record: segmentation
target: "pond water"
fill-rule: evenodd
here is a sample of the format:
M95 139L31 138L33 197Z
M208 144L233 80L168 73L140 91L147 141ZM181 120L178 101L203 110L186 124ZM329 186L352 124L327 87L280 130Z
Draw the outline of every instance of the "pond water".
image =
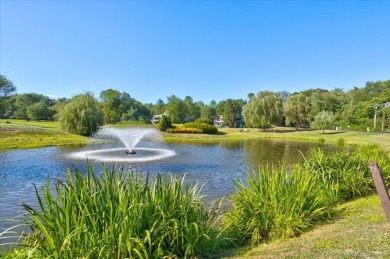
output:
M168 145L160 142L150 141L141 141L137 147L148 149L156 147L173 151L175 155L159 160L144 162L109 162L108 167L122 167L126 170L133 170L145 175L149 172L152 176L158 173L164 175L170 173L178 175L185 175L185 182L191 185L197 182L205 185L202 191L209 200L220 198L234 192L234 180L244 178L247 173L257 168L259 164L267 162L276 163L284 162L290 164L302 161L301 153L307 155L311 148L320 147L328 152L333 152L340 148L334 145L306 142L279 140L246 140L246 141L203 144L172 144ZM48 147L36 149L0 151L0 233L13 224L2 219L7 218L12 218L22 212L22 200L31 206L37 207L33 183L40 189L44 185L49 176L53 183L56 179L64 179L67 169L73 165L85 173L86 159L74 159L69 155L80 151L81 147ZM91 163L98 173L102 170L102 162L92 160ZM103 148L112 147L113 143L108 144L101 144Z

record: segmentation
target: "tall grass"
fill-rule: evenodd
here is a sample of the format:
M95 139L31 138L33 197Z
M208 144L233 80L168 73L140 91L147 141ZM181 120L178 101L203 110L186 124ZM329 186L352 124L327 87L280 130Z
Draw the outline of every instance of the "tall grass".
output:
M321 175L323 178L323 185L327 188L338 188L338 196L334 202L346 201L358 197L371 194L375 191L375 186L373 182L369 166L368 165L370 161L376 161L382 169L384 177L387 183L390 183L390 171L390 160L386 153L381 150L377 145L364 145L357 148L357 150L353 152L339 152L332 154L326 154L322 149L316 149L312 150L310 158L306 159L304 163L309 169L313 173Z
M69 171L65 181L56 182L54 193L51 189L49 179L40 194L36 188L36 195L39 205L39 210L22 203L28 214L27 223L33 232L25 238L25 243L30 247L25 254L34 257L74 258L161 258L165 256L180 257L209 256L216 252L220 234L214 227L217 220L219 205L205 208L203 204L199 186L189 187L183 184L183 179L172 176L165 178L159 175L153 180L141 180L138 175L121 171L107 170L104 166L102 178L97 177L92 168L88 166L88 171L85 177L75 168L73 172Z
M256 244L264 240L296 236L319 220L329 217L332 211L332 207L339 203L358 197L374 193L375 189L368 164L371 161L376 161L381 168L386 182L390 184L390 160L388 155L375 145L359 146L355 152L340 152L330 155L319 149L312 150L311 156L302 163L289 167L282 165L261 165L258 171L254 171L246 177L246 182L236 181L236 193L231 195L232 205L226 214L224 222L228 234L240 244L250 243Z
M327 197L332 196L333 190L322 188L320 175L311 173L310 171L300 165L296 165L288 169L284 166L273 165L266 164L260 166L258 172L254 171L246 177L246 185L243 181L236 182L236 193L231 195L232 203L232 207L226 214L225 222L229 234L239 243L245 243L249 241L254 245L266 239L281 238L295 236L311 226L317 219L329 217L329 211Z

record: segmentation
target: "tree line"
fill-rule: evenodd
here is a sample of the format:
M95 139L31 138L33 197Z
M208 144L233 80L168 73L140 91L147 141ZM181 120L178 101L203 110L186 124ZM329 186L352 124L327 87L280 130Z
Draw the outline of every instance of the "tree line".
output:
M390 101L390 80L384 81L368 82L362 87L356 87L347 91L337 88L333 90L326 90L318 88L292 93L285 91L279 92L261 91L256 94L249 93L246 100L242 99L228 99L217 102L213 100L207 104L200 101L194 101L189 95L182 99L174 95L168 96L165 102L159 98L155 104L149 103L143 103L131 97L129 93L119 91L112 89L101 91L97 99L90 91L76 95L69 99L65 98L53 99L45 95L34 93L17 94L17 89L13 82L0 74L0 118L11 118L31 120L51 120L58 121L62 127L68 131L84 135L89 135L100 125L107 123L116 123L122 121L129 121L143 123L149 123L153 115L169 114L172 123L178 124L193 121L200 118L214 119L216 115L222 115L223 126L233 127L238 116L243 116L247 127L261 128L265 129L274 125L281 126L310 127L323 129L335 126L346 127L353 129L365 129L373 126L373 120L376 104L378 113L384 112L390 113L389 109L379 105Z

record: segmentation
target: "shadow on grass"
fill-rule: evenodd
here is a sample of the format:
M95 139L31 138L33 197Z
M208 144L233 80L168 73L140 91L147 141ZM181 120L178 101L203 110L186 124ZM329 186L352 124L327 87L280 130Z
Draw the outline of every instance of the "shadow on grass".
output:
M322 134L327 135L341 134L347 132L345 131L341 131L327 132L326 131Z
M298 130L294 128L284 129L279 129L281 128L277 129L270 128L263 131L262 129L258 131L261 132L268 132L283 133L287 133L298 132L296 133L303 132L307 132L314 131L313 129L303 128L299 128Z

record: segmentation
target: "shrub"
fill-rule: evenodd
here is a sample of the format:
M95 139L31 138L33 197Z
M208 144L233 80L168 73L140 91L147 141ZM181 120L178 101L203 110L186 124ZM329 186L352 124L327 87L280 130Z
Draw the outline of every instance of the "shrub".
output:
M199 133L210 134L215 134L219 131L218 130L215 126L207 124L208 123L200 123L194 122L184 123L183 127L188 128L194 128L198 129Z
M166 131L169 133L182 133L193 134L202 133L196 128L190 128L180 127L180 126L175 128L169 129Z
M183 178L177 178L172 176L165 178L158 175L156 179L152 181L147 177L143 182L137 174L109 171L104 166L102 178L98 178L89 166L87 174L84 178L76 168L72 174L69 170L65 181L56 182L54 194L48 180L40 195L36 188L36 195L40 208L35 210L23 202L24 207L27 212L27 223L31 229L25 241L37 257L70 258L138 258L187 257L210 256L215 251L220 234L214 228L219 206L212 205L208 208L204 207L199 194L200 190L197 185L191 188L183 185Z
M241 181L236 183L236 193L231 195L232 207L226 214L224 223L230 236L239 243L245 243L249 241L254 245L265 239L280 238L294 236L300 233L309 227L318 219L329 216L328 211L327 204L330 204L327 200L333 190L322 188L319 174L313 174L305 168L297 165L288 170L283 165L279 166L266 164L260 166L257 172L254 171L246 177L247 184Z
M158 127L159 130L161 131L165 131L170 128L172 128L172 123L170 117L166 115L162 115L159 122Z
M205 123L210 125L214 125L213 121L211 119L207 118L198 118L200 119L196 119L195 122L196 123Z

